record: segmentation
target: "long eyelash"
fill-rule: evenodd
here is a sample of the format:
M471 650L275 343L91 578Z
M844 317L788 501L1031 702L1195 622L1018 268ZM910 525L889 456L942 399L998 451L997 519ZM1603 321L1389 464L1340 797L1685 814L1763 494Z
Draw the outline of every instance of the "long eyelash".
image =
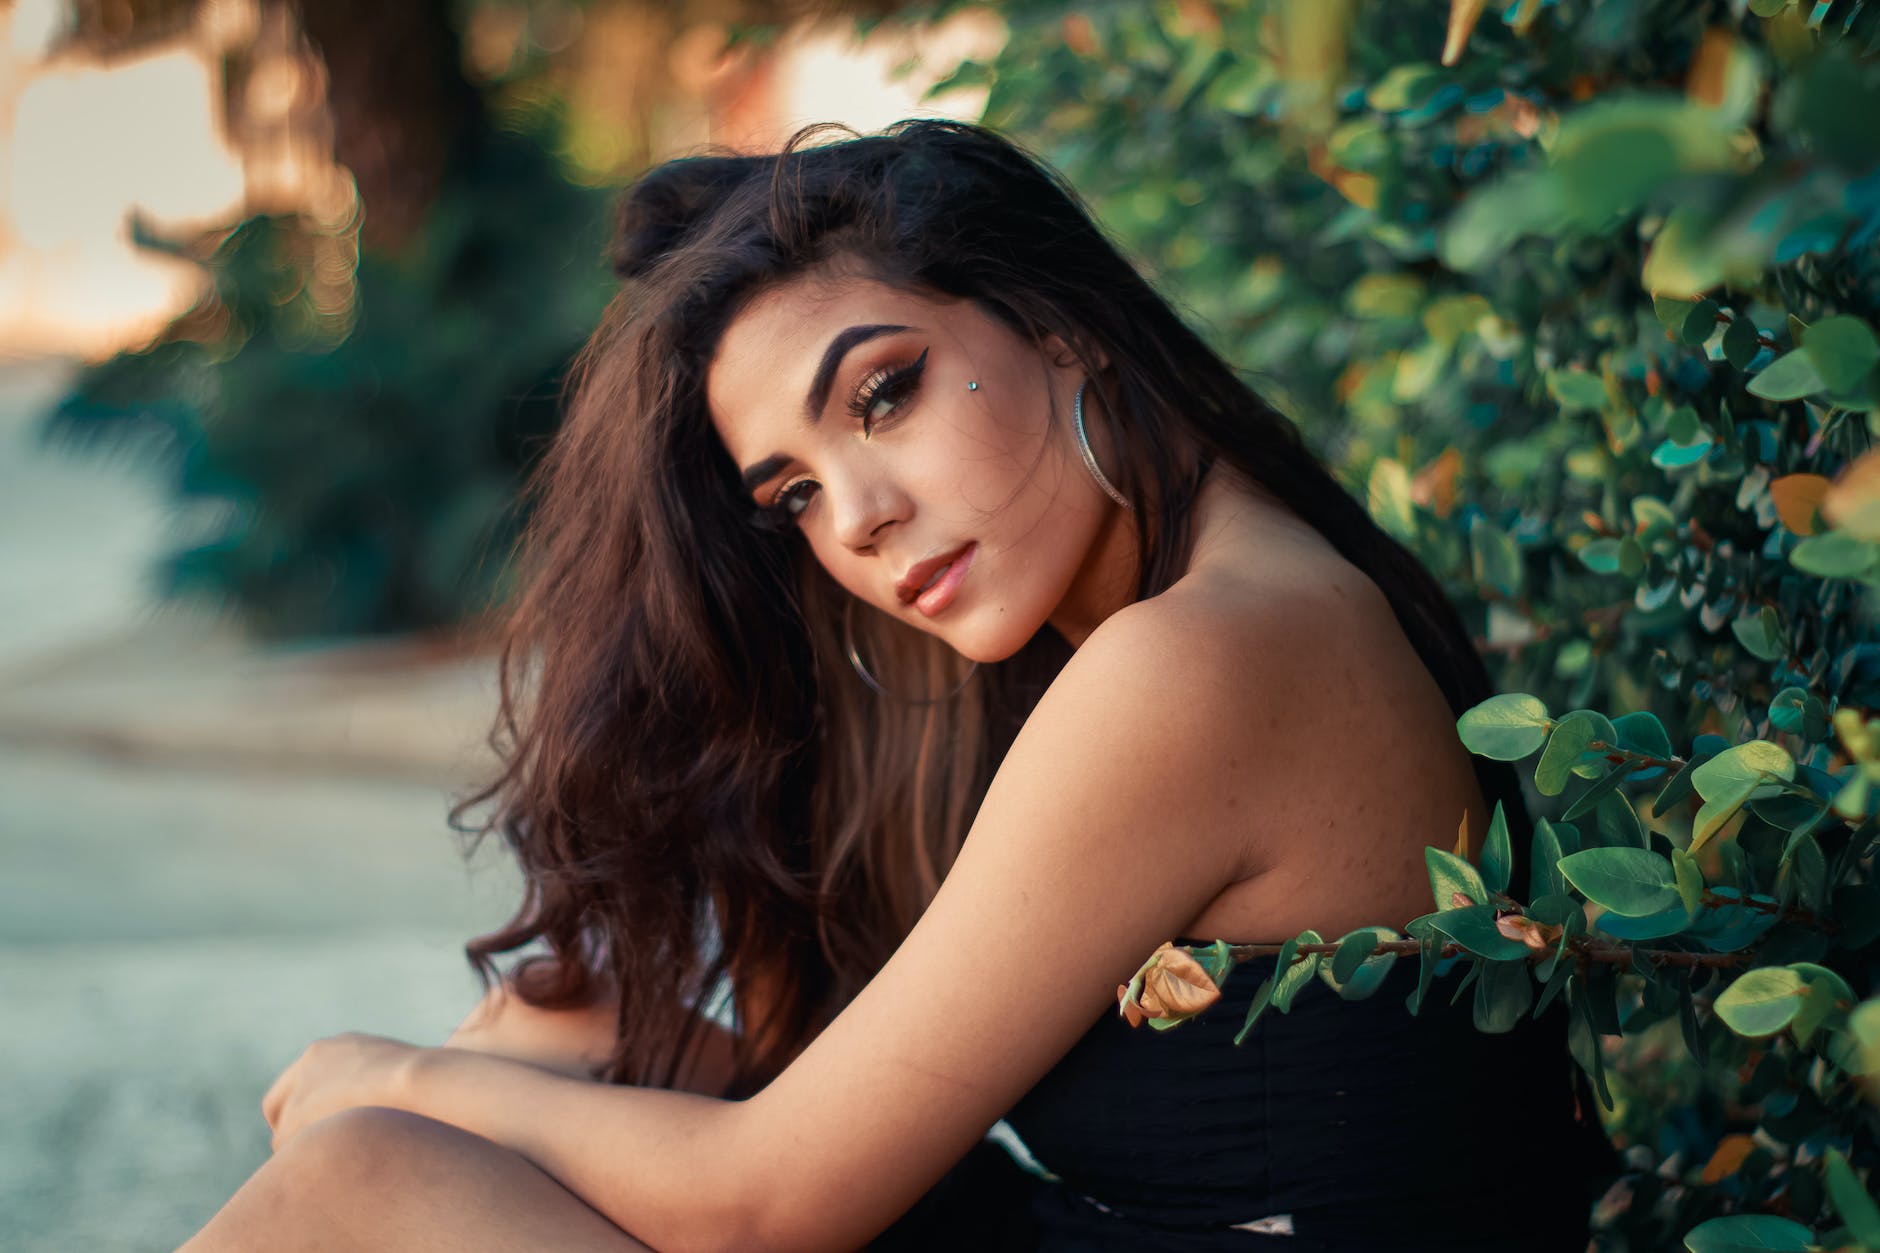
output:
M749 520L758 528L779 533L787 532L795 528L796 520L785 504L786 494L798 483L813 480L797 479L785 484L771 499L769 503L752 507Z
M897 367L883 367L865 377L858 386L847 406L849 414L864 421L865 433L873 428L868 422L868 416L881 396L904 383L912 384L923 372L928 349L924 347L919 356L910 363Z

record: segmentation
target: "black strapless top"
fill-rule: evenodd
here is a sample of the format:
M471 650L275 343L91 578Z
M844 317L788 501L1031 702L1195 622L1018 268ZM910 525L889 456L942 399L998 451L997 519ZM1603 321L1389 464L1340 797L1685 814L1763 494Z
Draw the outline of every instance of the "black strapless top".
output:
M1372 998L1346 1002L1319 979L1299 992L1289 1015L1267 1010L1242 1047L1231 1042L1276 958L1244 962L1227 981L1221 1000L1194 1020L1166 1032L1130 1027L1110 1008L1004 1119L1058 1183L1003 1177L981 1187L984 1201L966 1201L956 1189L945 1211L974 1210L985 1231L987 1205L1027 1211L974 1248L1033 1248L1042 1253L1211 1253L1216 1250L1292 1250L1296 1253L1457 1253L1463 1249L1583 1253L1590 1205L1621 1166L1601 1128L1589 1088L1567 1050L1564 1000L1505 1035L1481 1034L1471 1022L1472 987L1450 1006L1462 967L1435 981L1420 1014L1411 1016L1403 1001L1416 984L1418 961L1402 957Z

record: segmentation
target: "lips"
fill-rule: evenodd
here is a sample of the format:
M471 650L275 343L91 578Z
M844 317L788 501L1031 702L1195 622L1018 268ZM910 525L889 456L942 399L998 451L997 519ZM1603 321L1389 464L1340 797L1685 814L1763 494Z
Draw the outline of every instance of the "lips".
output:
M905 604L914 602L942 570L961 558L973 547L973 542L969 541L952 550L924 559L910 568L896 584L896 596Z

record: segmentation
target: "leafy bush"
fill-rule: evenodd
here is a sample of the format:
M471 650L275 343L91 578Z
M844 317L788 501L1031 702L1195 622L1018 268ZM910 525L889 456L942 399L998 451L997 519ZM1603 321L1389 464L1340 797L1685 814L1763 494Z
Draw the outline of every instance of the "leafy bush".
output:
M1880 1151L1880 999L1874 996L1880 897L1873 858L1880 777L1880 452L1880 123L1880 0L1708 2L1701 0L1518 0L1493 13L1479 0L1186 0L1096 7L1030 0L1004 7L1013 35L994 61L963 65L952 81L989 83L988 118L1062 166L1112 229L1233 360L1249 366L1384 526L1413 545L1476 625L1504 692L1458 722L1474 752L1531 763L1539 811L1530 884L1511 884L1504 823L1475 864L1432 847L1433 915L1323 943L1312 931L1288 941L1253 1014L1286 1007L1314 978L1357 995L1401 952L1436 968L1468 962L1478 1026L1499 1031L1561 996L1572 1007L1572 1042L1633 1168L1597 1214L1602 1248L1880 1248L1880 1212L1870 1195ZM1237 954L1187 951L1218 983Z
M163 452L180 497L210 507L207 532L167 559L158 579L164 592L226 600L259 635L297 636L407 630L456 622L500 594L520 477L558 426L561 371L596 322L613 285L602 262L608 224L606 193L569 183L540 142L522 134L491 132L460 150L441 195L414 241L395 255L363 254L357 261L356 296L338 316L321 306L310 231L293 216L255 216L233 228L205 260L213 290L168 341L88 367L48 421L51 435L71 443L134 439Z

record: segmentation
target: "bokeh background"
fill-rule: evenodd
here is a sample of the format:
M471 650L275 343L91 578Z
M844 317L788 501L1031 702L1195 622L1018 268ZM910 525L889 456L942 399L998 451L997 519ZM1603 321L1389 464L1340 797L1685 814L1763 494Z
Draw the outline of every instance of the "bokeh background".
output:
M482 741L494 712L494 658L474 611L495 595L514 484L554 424L557 376L610 294L604 258L610 193L650 161L712 143L771 148L800 123L836 119L865 130L909 114L977 117L984 88L920 98L957 61L995 49L1003 26L988 11L864 38L853 14L737 4L205 0L170 3L0 3L0 1215L0 1249L170 1250L196 1230L268 1154L259 1096L310 1039L351 1028L439 1043L478 995L460 945L503 920L518 899L514 871L494 842L466 861L445 810L490 764Z

